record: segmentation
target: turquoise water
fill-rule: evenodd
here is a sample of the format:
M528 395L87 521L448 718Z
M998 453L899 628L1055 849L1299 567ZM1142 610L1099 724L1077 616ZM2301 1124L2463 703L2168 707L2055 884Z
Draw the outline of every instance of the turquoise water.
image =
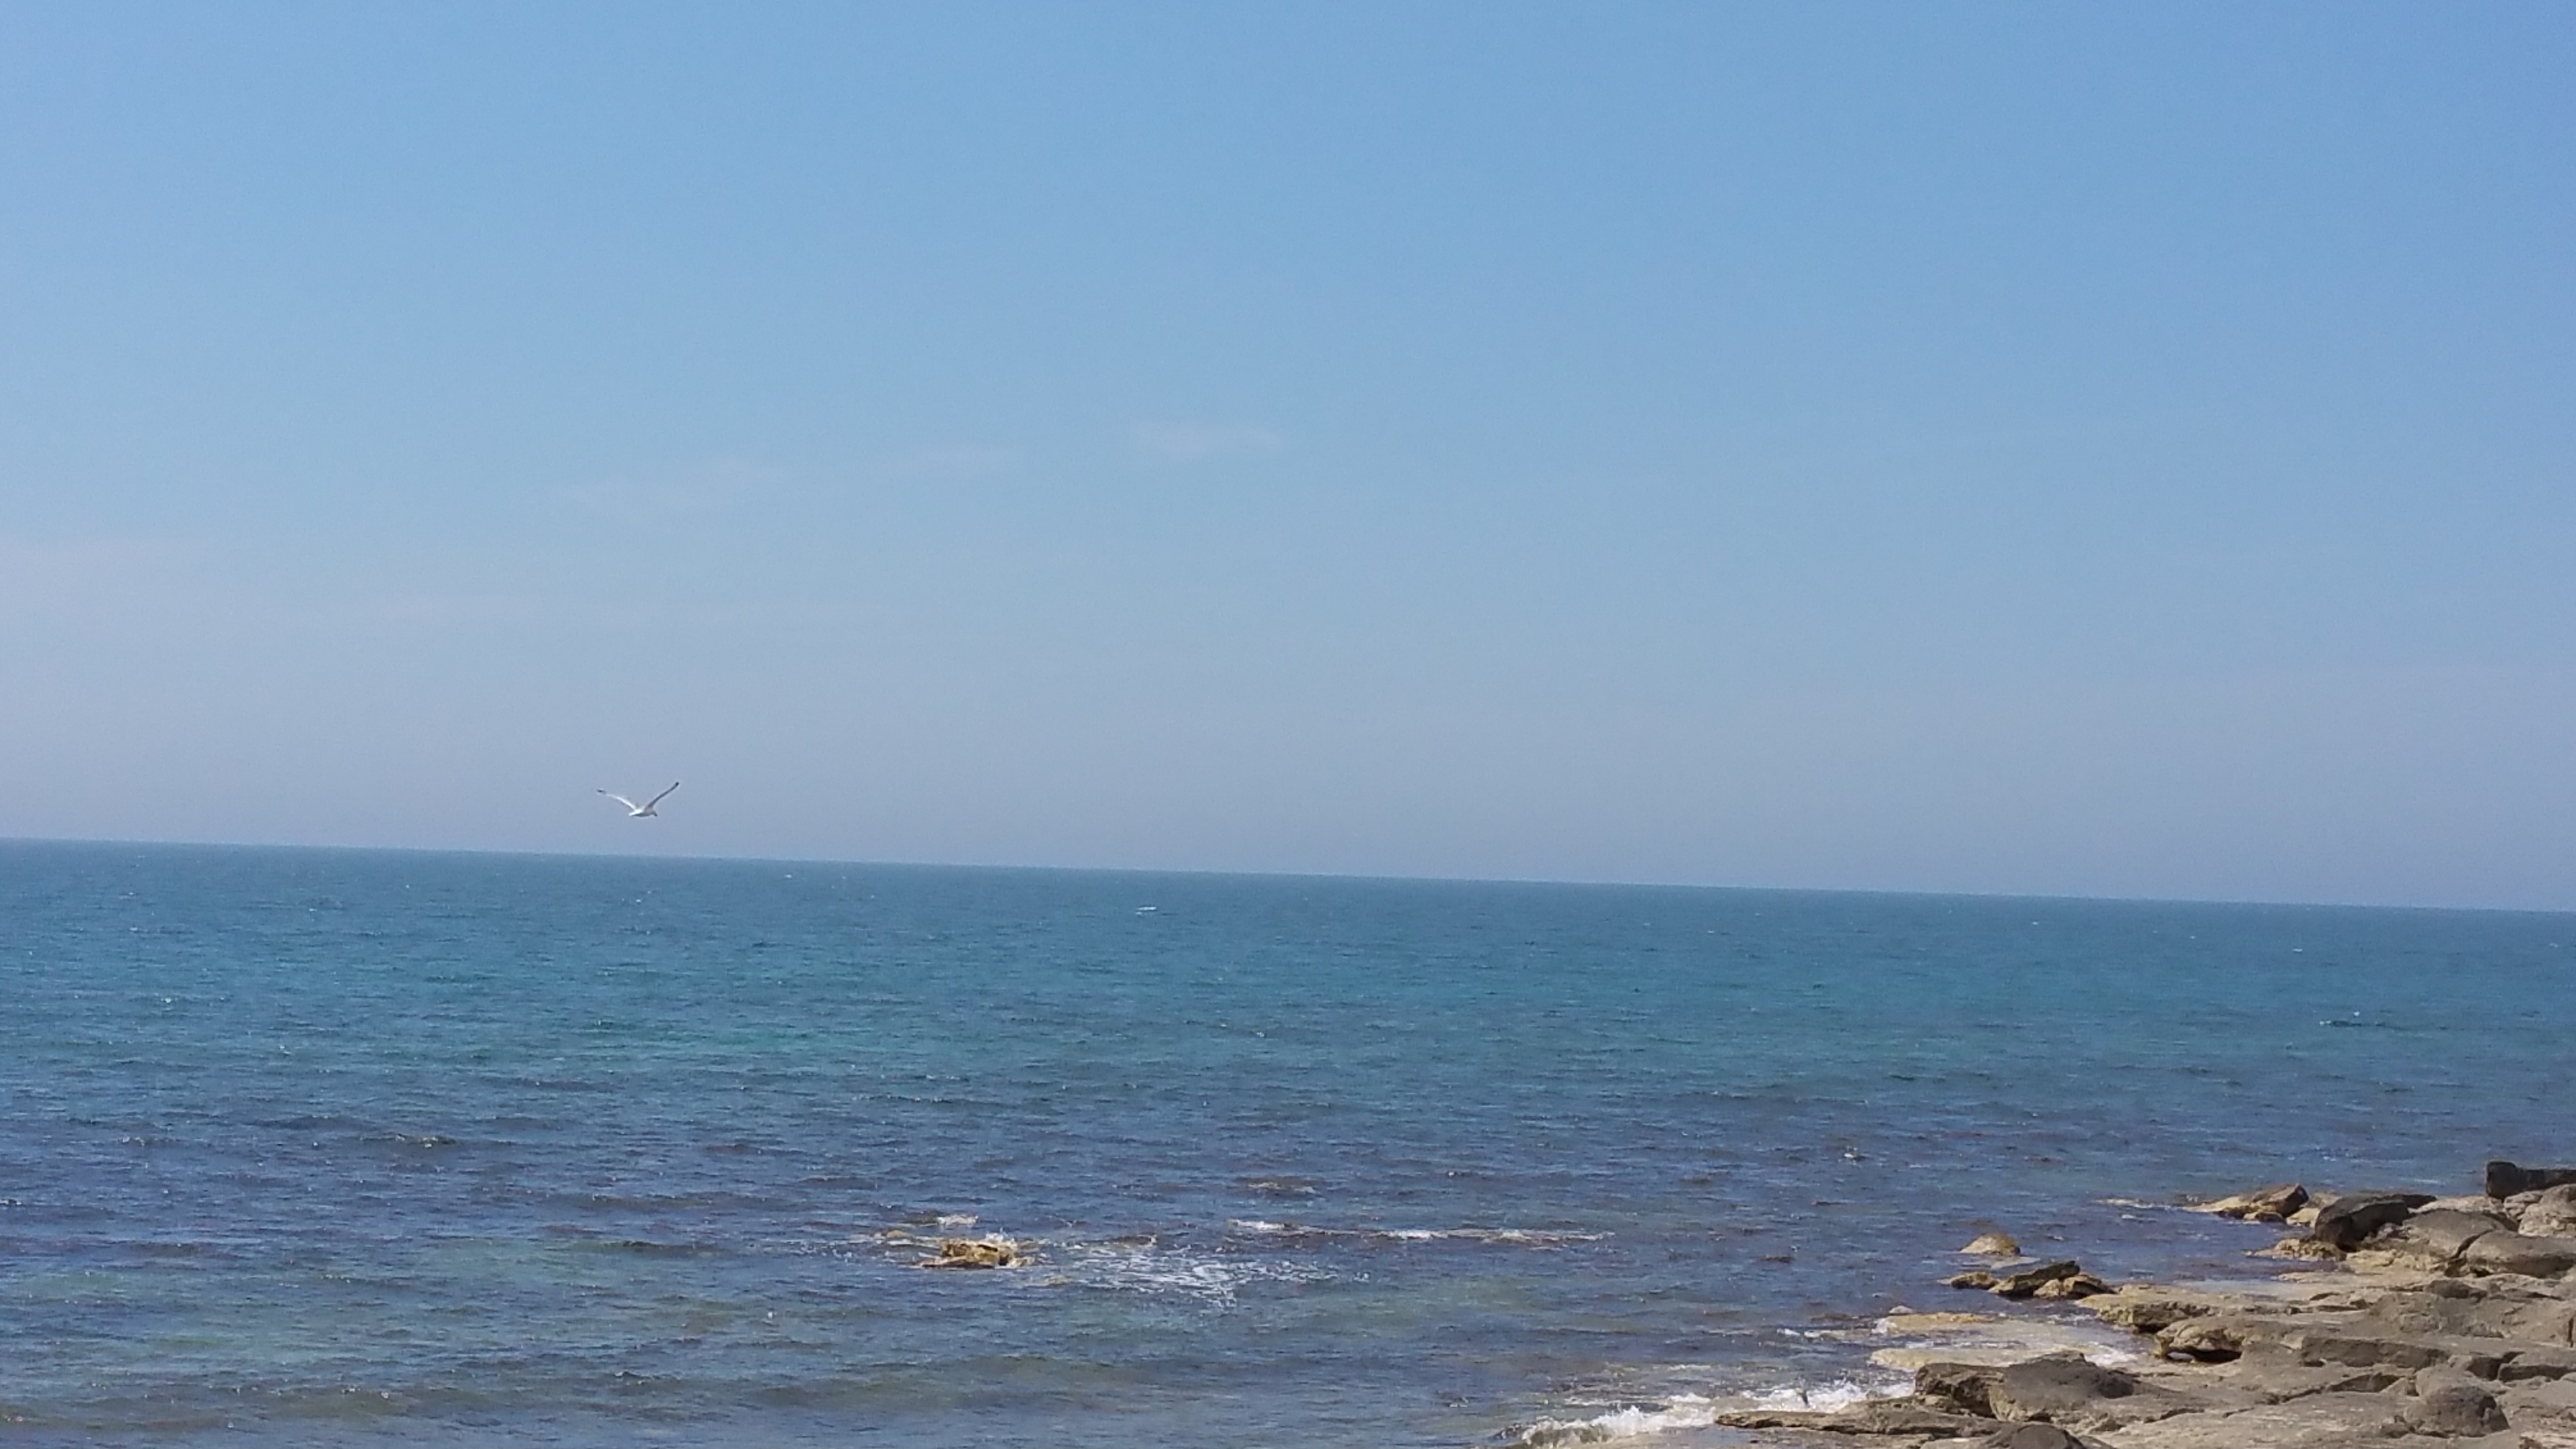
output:
M749 863L0 844L0 1444L1470 1445L1676 1393L1748 1393L1869 1378L1859 1325L1956 1267L1950 1250L1988 1224L2114 1272L2239 1271L2259 1232L2134 1205L2280 1178L2469 1190L2485 1156L2573 1159L2576 919L2563 916ZM922 1237L990 1232L1031 1242L1034 1264L1001 1272L924 1272Z

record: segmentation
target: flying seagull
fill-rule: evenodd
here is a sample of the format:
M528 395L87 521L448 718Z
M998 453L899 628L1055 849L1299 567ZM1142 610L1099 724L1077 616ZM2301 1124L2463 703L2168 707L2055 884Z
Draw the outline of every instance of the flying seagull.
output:
M679 782L674 781L672 785L640 805L624 796L602 789L597 792L626 807L630 818L658 817L656 806L673 791L678 788Z

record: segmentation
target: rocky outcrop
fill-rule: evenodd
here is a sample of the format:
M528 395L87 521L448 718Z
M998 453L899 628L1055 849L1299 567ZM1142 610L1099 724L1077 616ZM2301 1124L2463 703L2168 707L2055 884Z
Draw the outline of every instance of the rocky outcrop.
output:
M2576 1168L2526 1168L2504 1160L2490 1160L2484 1166L2484 1192L2490 1198L2508 1198L2523 1193L2576 1184Z
M2111 1291L2109 1283L2083 1270L2075 1260L2058 1260L2000 1274L1984 1270L1971 1270L1943 1280L1945 1286L1960 1289L1984 1289L2009 1299L2037 1298L2047 1300L2082 1299Z
M2414 1192L2365 1192L2338 1196L2322 1206L2309 1234L2316 1241L2343 1252L2358 1248L2380 1231L2401 1224L2418 1208L2434 1202L2434 1194Z
M2323 1204L2306 1239L2334 1260L2240 1286L2126 1284L2086 1296L2084 1305L2106 1323L2138 1334L2136 1359L2106 1362L2063 1351L2002 1364L1930 1362L1917 1369L1910 1395L1829 1412L1719 1414L1718 1424L1783 1435L1753 1439L1764 1446L1836 1444L1854 1438L1911 1449L2576 1449L2576 1230L2576 1183L2549 1183L2489 1198L2437 1200L2422 1193L2351 1193ZM2047 1315L2040 1290L2090 1277L2069 1260L1974 1275L1999 1294L2011 1283L2022 1314Z

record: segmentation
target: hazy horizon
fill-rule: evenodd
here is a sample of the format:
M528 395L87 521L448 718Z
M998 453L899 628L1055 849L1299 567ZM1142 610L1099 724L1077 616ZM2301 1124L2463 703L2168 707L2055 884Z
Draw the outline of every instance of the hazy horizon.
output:
M511 7L337 10L249 3L204 11L0 10L0 838L229 843L2193 900L2576 909L2576 407L2576 17L2560 7L1789 8L1426 6ZM599 799L676 780L685 786L648 822Z

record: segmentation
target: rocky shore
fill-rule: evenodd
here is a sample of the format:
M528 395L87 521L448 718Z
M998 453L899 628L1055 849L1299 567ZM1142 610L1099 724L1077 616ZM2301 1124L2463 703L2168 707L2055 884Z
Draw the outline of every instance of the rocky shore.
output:
M2106 1284L2073 1262L2003 1262L1950 1279L1951 1285L2033 1305L2004 1313L2089 1312L2132 1336L2133 1353L2058 1352L2006 1362L1925 1362L1916 1367L1912 1394L1828 1411L1749 1411L1720 1414L1716 1421L1782 1449L2344 1449L2348 1448L2576 1449L2576 1169L2530 1169L2494 1161L2478 1194L2453 1198L2401 1192L2344 1193L2314 1201L2303 1186L2280 1183L2201 1208L2291 1230L2265 1254L2305 1264L2283 1275L2232 1283ZM2008 1239L1984 1238L1970 1248L2002 1258L2019 1251Z

